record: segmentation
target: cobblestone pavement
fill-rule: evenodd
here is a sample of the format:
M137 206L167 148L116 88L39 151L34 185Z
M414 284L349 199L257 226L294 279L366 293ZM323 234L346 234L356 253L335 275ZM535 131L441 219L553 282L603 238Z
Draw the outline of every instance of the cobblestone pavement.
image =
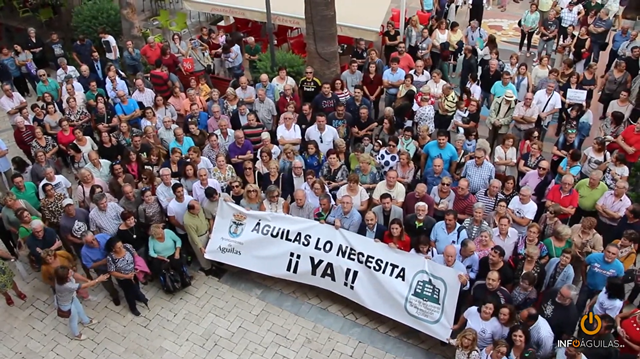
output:
M66 321L57 317L52 304L51 292L42 282L38 273L31 273L26 282L16 275L16 281L29 298L25 303L14 297L16 305L10 308L0 301L1 334L0 357L33 359L40 358L243 358L330 358L334 359L357 358L452 358L452 348L441 347L436 340L330 292L318 288L232 268L220 281L196 272L193 286L175 295L165 295L154 282L142 289L150 300L150 310L142 309L142 317L133 317L124 303L119 308L113 305L101 286L90 290L96 300L83 302L88 315L101 321L95 328L82 330L90 338L82 342L71 340ZM506 52L515 51L514 42L519 34L512 29L526 6L522 4L510 4L506 14L493 10L485 12L484 29L499 36L500 48ZM23 155L15 144L6 114L0 114L0 137L9 148L11 157ZM409 0L408 14L415 13L419 1ZM549 151L556 138L548 138L544 148ZM466 23L465 14L459 13L458 22ZM482 124L479 134L486 135L486 127Z

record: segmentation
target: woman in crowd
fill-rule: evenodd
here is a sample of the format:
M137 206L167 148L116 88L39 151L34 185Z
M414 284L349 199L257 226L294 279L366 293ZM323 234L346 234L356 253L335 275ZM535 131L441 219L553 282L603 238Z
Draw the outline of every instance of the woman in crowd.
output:
M148 239L148 235L139 225L136 220L134 213L127 210L125 210L119 214L122 222L118 229L116 236L125 244L131 245L138 255L143 258L146 258L147 254Z
M498 312L497 318L502 328L502 332L499 339L506 339L508 336L511 327L515 325L518 319L518 314L515 307L511 304L507 304L502 306Z
M313 170L316 176L318 176L323 165L326 159L324 155L319 150L318 144L315 140L311 140L306 142L306 150L301 156L304 162L304 166L306 170ZM257 161L260 162L261 160Z
M571 239L572 234L571 230L568 226L564 225L560 225L554 228L551 237L547 238L543 242L546 247L549 254L550 258L555 258L560 257L563 249L572 247L573 243Z
M560 205L554 203L546 209L545 213L543 214L538 222L541 228L541 238L547 238L551 237L555 229L556 229L563 224L557 216L562 214Z
M260 182L263 177L259 176L252 161L248 160L243 163L243 172L241 176L243 187L249 184L252 184L260 186Z
M464 227L467 233L468 238L475 238L479 235L482 230L489 230L489 225L484 219L484 211L485 207L483 203L477 201L473 206L473 216L468 218L462 223L462 227Z
M495 206L495 210L489 213L486 217L486 222L489 228L493 229L498 227L498 225L500 218L507 216L507 212L508 204L507 199L501 198L497 200Z
M516 257L512 257L510 263L514 271L515 285L517 286L523 273L530 272L535 275L535 278L528 284L538 290L542 287L545 275L545 266L540 261L540 250L535 247L528 247L524 252L524 256Z
M502 191L501 190L501 195L510 203L512 199L519 195L517 190L516 192L516 181L514 176L508 175L504 177Z
M263 212L289 214L289 202L285 201L282 197L282 193L278 187L274 185L270 185L265 191L265 199L260 205L259 210Z
M171 229L163 229L163 224L152 224L148 233L150 234L148 247L150 262L150 267L154 275L159 276L166 266L174 270L181 278L181 280L184 288L188 282L184 266L184 259L181 253L182 241Z
M75 192L75 198L78 202L80 207L88 210L90 208L91 202L89 193L93 185L98 185L104 189L108 191L108 185L102 180L94 176L93 173L86 169L81 169L78 173L79 183L77 188Z
M163 97L159 95L155 95L154 102L152 108L158 118L161 120L167 117L171 118L174 123L177 121L177 112L175 108L169 103L165 101Z
M370 197L366 190L360 184L358 175L352 172L347 179L347 184L343 185L338 191L335 198L341 198L346 195L349 195L352 199L355 208L363 214L368 208L369 202Z
M171 153L168 159L162 164L162 168L169 168L171 171L171 175L172 179L179 180L182 175L182 171L183 167L186 162L183 159L183 153L179 148L175 147L171 149Z
M378 126L374 131L372 135L372 141L380 140L384 143L388 143L391 138L396 136L397 132L395 128L395 123L391 120L384 118L382 120L382 126Z
M236 174L234 169L232 165L226 163L226 156L219 154L216 158L215 166L212 171L212 177L220 183L221 188L224 193L227 189L232 179L236 178ZM277 161L276 164L277 167Z
M142 157L135 151L131 149L126 148L123 153L122 163L126 172L132 176L137 183L140 179L141 174L144 168L144 163Z
M532 223L527 226L527 230L524 235L520 236L514 250L513 256L523 256L527 248L531 247L535 247L539 249L541 262L544 264L549 260L549 254L546 246L540 239L541 227L536 223Z
M476 253L479 259L483 258L488 256L495 244L493 241L493 233L490 229L482 227L477 234L477 237L468 237L471 238L475 238L474 242L476 246Z
M438 99L442 97L442 93L443 87L448 83L442 79L442 74L441 70L437 69L431 73L432 79L427 82L426 86L429 88L431 97Z
M587 256L593 253L600 253L604 251L603 242L603 238L596 230L598 220L592 217L583 217L579 223L571 227L571 241L573 244L573 250L572 265L574 269L576 279L573 282L576 283L582 279L584 262Z
M261 188L264 193L270 186L274 186L278 188L282 188L282 177L284 172L280 172L280 166L276 160L271 160L267 165L268 173L262 176L261 183Z
M474 329L478 334L478 348L482 350L491 345L493 341L500 338L502 333L502 328L500 323L496 317L498 313L498 305L487 299L484 299L480 307L474 306L467 309L456 324L452 328L454 331L462 329L464 327L468 329Z
M192 195L193 191L193 184L199 180L196 175L197 171L195 166L191 163L186 163L183 167L183 174L180 181L189 195Z
M187 136L191 138L196 146L201 150L205 147L207 143L208 134L205 130L200 130L196 121L192 120L188 122L188 131Z
M297 93L297 85L295 81L292 77L288 76L286 67L280 66L278 69L278 75L273 78L271 83L276 87L276 100L284 91L284 85L289 85L293 87L294 93Z
M55 161L57 160L57 153L59 148L57 144L54 139L50 136L46 135L43 129L37 126L34 131L35 138L31 145L33 155L36 156L36 152L40 150L44 151L46 158ZM38 162L37 157L35 162Z
M403 224L401 219L395 218L389 222L389 229L385 233L383 237L383 243L389 245L389 247L401 250L408 252L411 250L411 241L408 235L405 233Z
M41 218L37 216L32 216L29 211L24 208L19 208L15 213L17 219L19 220L20 224L18 231L18 237L21 241L26 243L27 238L32 234L31 224L33 220L41 220Z
M500 359L505 358L508 351L509 347L506 341L502 339L494 341L492 345L484 349L481 353L482 358L491 359Z
M629 355L628 357L637 356L640 352L640 330L637 329L640 327L640 309L636 308L632 308L634 309L626 310L615 316L615 320L617 336L616 338L622 343L624 343L624 347L620 347L620 355Z
M131 141L134 135L142 135L142 131L136 128L132 128L127 122L123 122L119 124L118 130L113 135L114 137L122 146L129 147L131 146Z
M41 149L33 152L34 158L35 160L32 166L30 171L31 181L37 185L45 178L44 172L45 168L50 167L55 168L55 158L47 158L47 152Z
M528 58L532 55L531 48L532 44L533 36L537 30L538 26L540 22L540 13L537 11L538 9L537 3L531 3L529 9L525 11L522 17L518 23L520 29L520 33L519 54L523 53L523 48L526 38L527 46L526 57Z
M41 199L40 206L40 211L42 215L42 219L48 227L59 228L59 222L64 210L62 202L66 197L64 194L56 192L52 184L46 182L42 187L45 197Z
M594 171L599 169L606 162L610 162L611 158L610 154L606 151L606 143L605 139L601 137L598 137L594 139L592 146L584 150L582 154L581 165L581 169L580 178L588 178Z
M46 249L41 252L42 259L41 276L44 283L51 287L51 289L55 291L55 269L62 266L68 268L74 272L77 272L76 263L73 256L68 252L62 250L58 251ZM85 290L79 290L83 295L86 294L86 296L82 296L85 300L89 293Z
M350 166L349 160L350 156L347 144L346 143L343 139L337 139L334 143L334 147L336 155L336 156L339 162L343 164L348 168L349 170Z
M496 173L496 177L513 176L517 176L517 152L514 146L515 140L515 136L512 134L506 134L502 140L502 144L498 146L494 149L494 162Z
M607 279L605 288L595 297L590 300L585 309L584 314L586 315L591 311L595 315L602 316L606 314L614 318L619 315L624 305L625 296L625 288L622 278L610 277Z
M513 77L513 82L516 88L518 101L523 102L527 93L532 91L532 80L531 75L528 70L528 65L525 63L521 63L517 68L516 73ZM527 53L529 57L530 48Z
M186 99L186 94L182 93L179 86L175 85L171 93L171 97L167 100L167 104L172 106L175 110L177 115L176 116L176 122L183 120L185 111L183 108L183 104ZM235 90L234 93L235 95ZM188 108L187 111L188 113Z
M12 192L6 192L2 198L1 202L3 206L0 214L5 228L11 231L16 236L13 238L18 238L18 232L22 221L17 216L18 209L26 209L31 216L41 217L41 214L25 200L17 199L16 195Z
M157 172L148 168L146 165L141 174L140 181L137 186L138 189L148 188L151 192L154 196L157 188L157 187L161 182L160 178L156 176Z
M160 225L165 223L165 214L157 198L153 193L151 189L147 187L148 188L142 188L140 194L143 202L138 208L138 217L140 221L144 226L147 230L151 226L156 224Z
M332 150L327 151L327 162L325 162L320 172L320 177L327 185L332 193L336 193L341 186L347 183L347 178L349 174L347 166L339 161L337 154L335 150L331 149Z
M86 157L88 156L89 152L98 150L98 147L90 136L85 136L80 128L75 127L72 132L74 137L73 143L77 145L83 155Z
M72 270L68 267L61 266L56 268L54 273L55 279L55 301L58 311L58 316L69 319L69 327L74 339L82 341L87 339L86 335L81 334L78 325L80 321L86 327L90 327L95 326L98 322L90 318L86 315L83 307L76 295L79 290L88 289L96 285L109 279L109 274L100 275L97 279L90 281ZM85 281L81 285L75 281Z
M604 78L600 83L598 89L601 93L598 102L603 105L601 120L605 118L608 111L609 104L614 100L620 99L620 95L623 90L631 88L632 77L626 70L626 63L623 61L616 61L612 69L607 72Z
M603 180L610 190L614 189L617 182L621 180L627 181L630 173L627 163L625 154L616 150L613 155L610 157L610 161L604 163L600 165L599 169L604 171L604 175Z
M79 106L75 98L73 97L68 97L66 101L67 105L65 112L65 118L67 118L70 126L71 126L75 129L79 129L88 136L93 135L93 130L90 125L91 116L84 106Z
M549 62L549 58L546 54L539 59L539 63L537 66L533 67L531 76L532 78L532 82L533 88L537 89L540 81L548 77L550 69Z
M462 171L466 163L471 157L471 153L464 148L465 136L462 134L458 134L455 138L453 145L456 150L457 156L456 167L455 165L454 172L450 174L452 175L454 180L454 185L460 180Z
M505 358L510 359L523 359L531 357L534 352L531 342L531 335L528 328L525 325L517 324L510 327L506 340L508 344L508 351Z
M102 132L100 135L100 141L98 145L98 153L101 158L113 163L121 158L121 154L124 150L124 146L123 146L112 136L107 132Z
M349 91L344 85L343 81L338 78L333 80L332 85L332 92L337 95L340 101L341 101L344 105L347 101L352 95Z
M570 248L565 248L562 252L561 256L556 258L550 259L545 268L545 272L544 281L540 292L555 288L561 288L565 285L573 283L575 275L574 268L570 265L572 260L573 250Z
M61 112L58 111L56 105L53 103L46 103L46 108L45 110L46 114L44 120L44 126L47 134L51 135L55 135L61 130L60 121L64 118Z
M371 62L368 58L368 64L366 64L362 81L363 88L365 95L371 102L374 113L373 115L375 119L379 117L379 107L380 99L383 93L382 80L382 76L378 66L382 67L384 66L381 61L377 59L381 63ZM377 51L372 51L370 48L369 53L375 52L375 56L377 56Z
M247 185L242 196L242 200L241 200L239 205L244 208L248 210L253 210L258 211L262 205L262 197L260 189L255 185Z
M455 193L451 190L452 184L452 178L446 176L441 179L440 184L432 189L430 195L434 200L435 206L434 215L435 221L440 221L444 219L444 213L448 210L453 208L453 203L455 199Z
M525 131L522 139L518 145L518 152L522 155L530 152L532 143L540 138L540 134L535 127Z
M546 160L542 154L543 144L539 141L537 139L533 139L530 143L530 150L526 153L522 154L519 160L518 169L518 173L521 179L527 173L531 171L537 170L538 166L540 162Z
M96 184L93 185L92 185L89 191L90 207L86 210L90 211L92 210L97 206L94 202L94 198L96 194L103 193L106 195L107 202L116 203L118 203L118 200L109 193L105 193L103 186Z
M304 164L302 157L298 155L293 145L289 144L283 145L282 154L279 163L279 168L282 173L287 173L291 172L292 166L294 161L299 161Z
M374 159L370 155L366 154L362 154L359 159L359 163L353 172L359 176L360 183L364 189L371 193L374 190L376 186L382 179L382 175L378 170L372 163L376 163Z
M382 148L376 158L377 163L380 165L381 171L384 177L388 171L396 168L400 159L398 147L399 140L397 136L394 135L389 138L386 146Z
M461 331L458 335L455 340L451 340L450 343L456 347L455 359L480 359L480 353L477 347L477 333L474 329L468 328Z
M131 313L137 317L142 314L138 311L136 302L142 302L148 309L148 300L140 290L138 277L136 275L135 257L138 256L133 247L129 244L123 244L119 237L115 236L109 239L104 247L107 254L107 269L110 275L113 276L123 292Z
M150 126L156 130L156 131L162 128L163 125L161 120L159 121L154 110L151 107L147 107L142 110L143 112L143 117L142 117L140 126L144 129L145 127Z
M405 151L401 151L399 155L399 161L396 165L396 169L398 173L398 181L404 185L408 190L415 177L415 164L411 161L411 157L409 153Z
M389 64L391 54L395 52L398 44L403 40L398 31L395 29L394 22L388 20L386 30L383 34L383 38L385 63Z

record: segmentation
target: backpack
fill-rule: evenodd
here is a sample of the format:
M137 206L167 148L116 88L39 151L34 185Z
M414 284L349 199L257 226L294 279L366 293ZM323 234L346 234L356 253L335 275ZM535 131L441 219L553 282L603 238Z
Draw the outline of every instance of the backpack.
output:
M182 284L181 279L178 273L169 268L163 270L160 276L160 281L162 288L165 293L172 294L177 292L182 288Z

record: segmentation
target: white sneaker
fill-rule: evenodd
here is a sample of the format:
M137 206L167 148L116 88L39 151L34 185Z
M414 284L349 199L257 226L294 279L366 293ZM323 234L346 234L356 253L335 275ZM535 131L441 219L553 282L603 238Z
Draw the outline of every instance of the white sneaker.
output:
M94 319L91 319L89 323L83 324L85 327L91 327L96 325L97 323L98 325L98 321Z

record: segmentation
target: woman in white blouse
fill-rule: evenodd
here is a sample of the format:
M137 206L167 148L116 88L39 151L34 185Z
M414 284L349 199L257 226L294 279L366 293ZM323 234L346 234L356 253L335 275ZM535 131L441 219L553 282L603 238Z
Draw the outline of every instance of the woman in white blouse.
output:
M360 184L360 180L358 174L352 172L347 179L347 183L340 188L337 193L337 198L341 198L346 195L349 195L352 199L353 203L358 206L358 211L363 212L367 210L370 196L364 188Z
M584 315L588 314L590 310L596 315L600 316L607 314L614 318L619 314L623 307L625 298L625 289L624 284L621 278L613 277L608 277L605 289L601 292L589 302L584 312Z
M548 77L549 71L551 69L548 64L549 64L549 57L546 55L540 58L539 65L534 67L532 71L531 77L533 88L537 88L538 83L543 79Z
M160 122L167 117L171 118L174 123L177 119L177 113L174 107L170 104L165 102L164 98L159 95L155 95L154 102L152 108L156 115L160 120Z
M442 98L443 87L448 83L442 79L442 72L436 68L431 74L432 79L427 82L427 86L429 87L431 96L437 99Z
M494 162L496 175L512 176L517 177L517 164L518 160L517 155L517 151L514 146L515 140L515 136L509 133L504 136L502 140L502 144L498 146L494 149Z
M276 87L276 100L278 99L280 94L284 92L284 85L291 85L293 89L294 93L297 93L297 85L294 79L287 75L287 69L281 65L278 69L278 76L274 77L271 83Z
M479 81L477 72L472 72L474 73L469 74L468 82L466 87L470 89L471 98L480 101L482 92L481 88L478 84Z

